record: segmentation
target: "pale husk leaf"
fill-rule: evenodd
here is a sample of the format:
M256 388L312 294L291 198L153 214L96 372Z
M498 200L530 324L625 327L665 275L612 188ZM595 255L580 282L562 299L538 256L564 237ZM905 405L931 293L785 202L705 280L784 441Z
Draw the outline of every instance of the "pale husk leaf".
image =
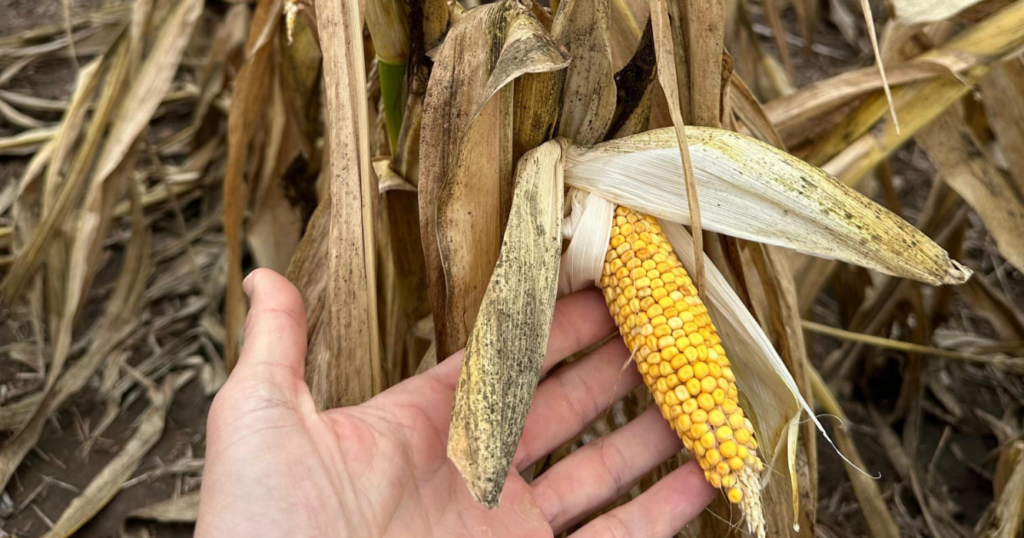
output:
M896 17L905 23L925 23L941 21L949 18L980 1L981 0L892 0L892 4Z
M782 246L820 257L839 259L886 273L934 284L963 283L972 272L949 258L947 253L920 231L887 210L839 182L821 170L764 143L736 133L710 128L686 127L697 185L703 201L703 221L709 230L759 242ZM674 131L662 129L604 143L589 150L573 148L566 157L566 184L601 195L612 201L670 221L689 224L686 192L680 180L681 166Z

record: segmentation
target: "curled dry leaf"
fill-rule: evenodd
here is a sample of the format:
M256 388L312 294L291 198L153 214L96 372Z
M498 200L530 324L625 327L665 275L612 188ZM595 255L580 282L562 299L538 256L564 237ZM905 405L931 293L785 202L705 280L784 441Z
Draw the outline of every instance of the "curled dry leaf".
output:
M556 71L569 65L569 58L526 8L512 0L505 0L465 12L452 26L436 58L424 101L421 146L432 150L421 154L419 193L421 230L432 308L435 317L437 356L444 358L464 346L498 254L512 193L512 92L508 84L523 74Z
M821 170L764 143L736 133L712 128L687 127L697 188L701 194L704 221L708 230L755 241L791 248L815 256L838 259L891 274L933 284L964 283L972 271L949 258L947 253L919 230ZM689 223L686 192L678 178L682 175L675 134L667 128L600 144L591 149L572 148L566 156L566 183L624 205L673 222Z
M515 193L500 255L484 296L467 347L456 391L447 453L458 468L475 499L489 507L496 506L522 433L531 401L538 382L554 311L557 288L563 197L562 143L551 141L525 154L517 169Z

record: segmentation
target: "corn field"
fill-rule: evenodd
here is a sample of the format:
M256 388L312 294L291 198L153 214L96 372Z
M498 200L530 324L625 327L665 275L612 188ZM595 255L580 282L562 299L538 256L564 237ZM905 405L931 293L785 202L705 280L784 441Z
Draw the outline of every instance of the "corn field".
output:
M56 3L9 0L0 36L0 536L190 536L202 480L205 414L238 357L247 310L241 279L257 266L284 273L301 290L308 317L307 382L320 409L357 405L465 348L447 451L477 502L497 506L539 380L557 298L593 287L602 291L621 338L644 381L567 443L524 472L527 481L654 405L687 448L643 477L612 506L629 502L681 464L695 458L720 495L680 536L1018 537L1024 527L1024 0L495 0L65 0Z

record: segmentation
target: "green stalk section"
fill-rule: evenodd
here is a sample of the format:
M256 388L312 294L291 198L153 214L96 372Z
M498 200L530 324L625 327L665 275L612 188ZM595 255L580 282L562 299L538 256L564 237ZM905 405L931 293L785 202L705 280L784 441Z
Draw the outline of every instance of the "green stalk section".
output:
M378 72L381 85L381 91L384 108L385 120L391 146L393 152L397 147L397 143L403 120L403 88L406 69L406 63L389 63L378 57Z

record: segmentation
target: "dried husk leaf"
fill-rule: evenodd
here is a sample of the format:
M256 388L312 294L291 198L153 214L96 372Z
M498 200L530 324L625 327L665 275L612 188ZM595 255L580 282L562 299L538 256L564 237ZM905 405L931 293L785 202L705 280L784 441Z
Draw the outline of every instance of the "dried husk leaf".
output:
M523 74L554 71L564 68L570 60L527 9L513 0L505 0L468 11L452 26L436 58L424 103L421 145L432 149L420 156L419 201L422 238L436 331L437 356L446 357L464 346L497 257L512 195L512 93L507 84Z
M279 67L281 85L289 117L300 135L299 139L303 153L309 161L313 161L317 152L315 150L316 140L319 134L320 92L320 80L322 64L322 57L314 22L306 17L300 17L295 21L290 44L284 39L278 39L281 60Z
M972 272L948 257L947 253L919 230L857 192L841 184L825 172L768 145L737 133L704 127L687 127L697 186L704 201L704 222L709 230L754 241L790 248L816 256L838 259L884 272L933 284L963 283ZM600 144L589 150L572 148L566 156L566 184L601 195L612 201L673 222L689 223L685 190L680 183L681 168L673 130L663 129Z
M752 298L763 295L764 310L758 316L770 337L803 397L813 406L812 390L808 371L812 368L807 357L793 275L782 252L777 248L755 243L748 243L744 252L752 263L745 263L744 275L748 278L747 289ZM774 536L781 535L793 529L797 536L815 536L817 501L817 454L815 425L811 422L802 422L799 443L786 447L795 452L790 460L790 483L780 480L770 481L763 495L768 534Z
M376 55L380 60L393 64L405 64L410 50L410 33L407 24L407 17L406 2L399 0L365 0L365 11L366 23L372 37Z
M782 479L786 489L793 488L789 513L796 512L796 447L801 411L807 411L816 426L821 427L799 390L796 382L760 326L725 278L708 257L705 262L708 269L708 283L705 303L730 357L737 380L742 408L751 419L767 469L763 481L774 477ZM692 238L682 225L662 219L661 226L687 271L694 267ZM744 507L748 517L778 516L764 511L757 515L749 513L750 508ZM752 534L757 534L757 520L748 521Z
M551 34L566 50L573 59L566 70L562 101L562 108L558 126L558 135L572 140L581 145L589 146L603 140L610 126L615 109L616 94L610 40L609 0L564 0L560 5L553 22Z
M310 366L317 374L311 386L317 401L333 407L366 400L384 388L377 309L376 274L376 205L379 194L377 180L370 161L368 120L361 17L357 3L340 4L322 0L317 2L317 21L324 57L325 115L325 134L330 158L324 179L330 182L331 213L328 250L329 274L327 285L328 302L325 306L330 328L331 357L328 362Z
M475 499L488 507L497 506L511 462L519 442L543 363L557 292L558 262L561 243L563 150L560 141L551 141L526 154L517 167L515 194L500 255L484 296L467 347L456 391L447 454L460 471Z
M917 141L935 165L941 179L962 197L977 211L988 231L996 242L1001 254L1019 270L1024 270L1024 243L1020 242L1024 234L1024 202L1006 176L995 167L957 110L953 109L942 114L918 134Z
M562 104L555 96L562 95L566 77L566 70L552 71L554 72L524 74L514 81L513 158L513 162L518 162L525 153L554 137Z

